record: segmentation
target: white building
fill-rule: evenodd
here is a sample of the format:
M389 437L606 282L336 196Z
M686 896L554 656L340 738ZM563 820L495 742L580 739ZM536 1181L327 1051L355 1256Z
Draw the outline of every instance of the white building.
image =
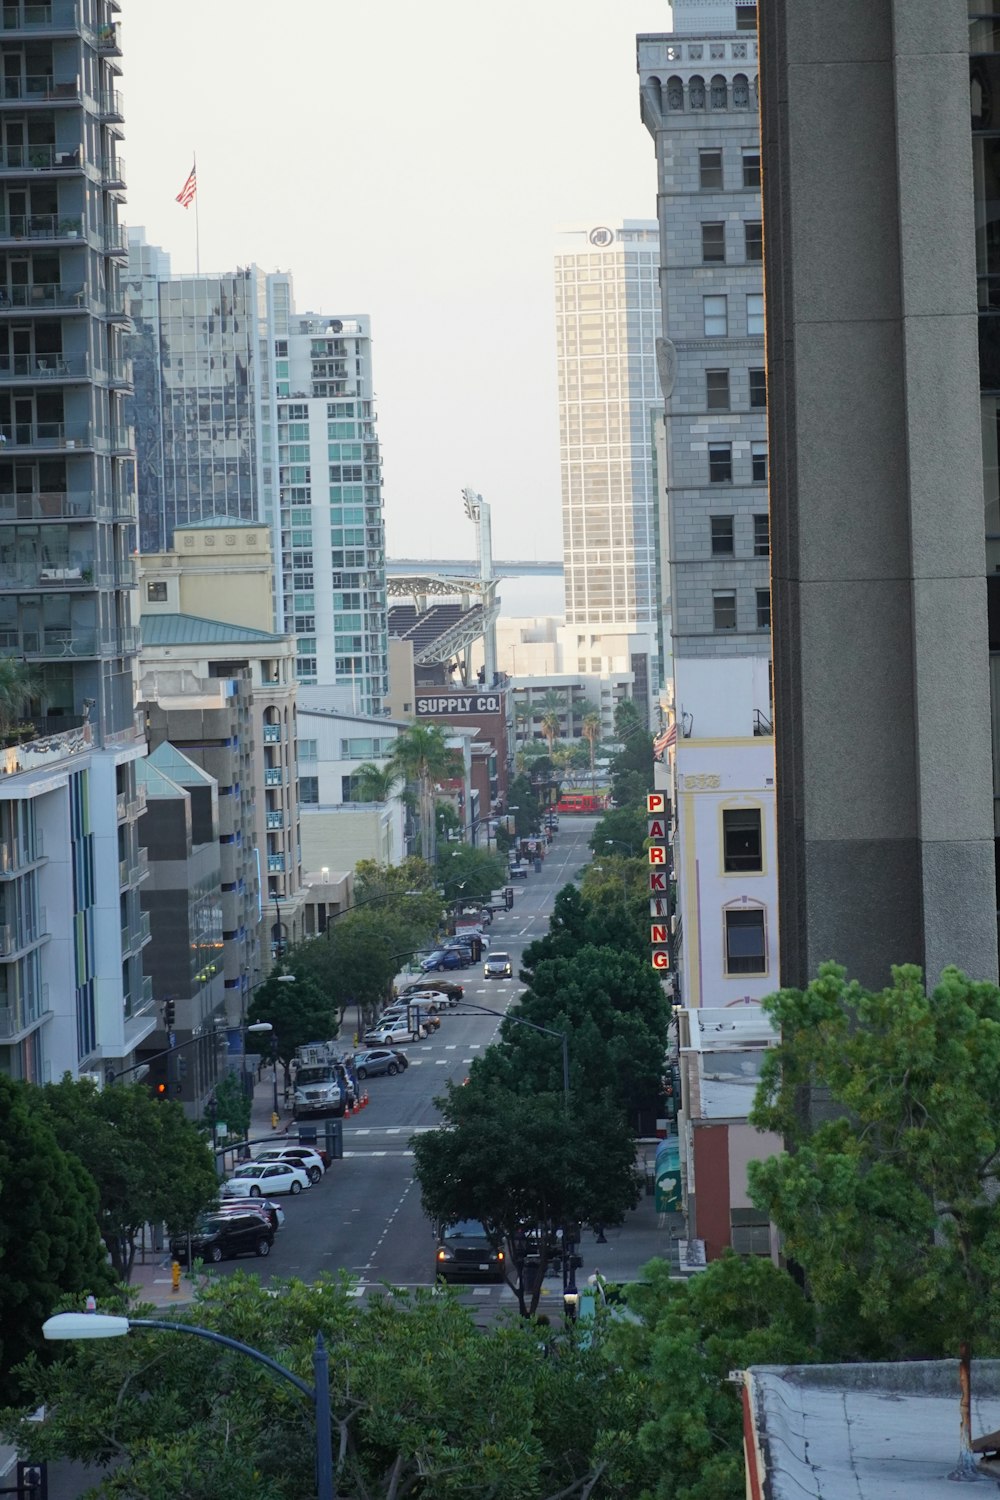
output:
M299 807L303 867L309 871L350 872L361 858L388 865L396 865L406 856L405 807L397 795L381 802L359 802L353 779L362 763L383 764L391 753L396 738L408 725L404 722L343 712L322 702L328 691L305 689L300 697L298 713Z

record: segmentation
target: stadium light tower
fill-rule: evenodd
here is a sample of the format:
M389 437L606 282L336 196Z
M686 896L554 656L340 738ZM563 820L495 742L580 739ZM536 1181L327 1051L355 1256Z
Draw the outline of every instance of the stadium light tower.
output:
M477 540L477 555L480 579L484 585L483 594L484 612L488 601L493 598L493 589L484 586L494 584L491 529L491 513L489 504L472 487L466 487L461 491L466 515L475 523ZM497 661L495 620L485 628L483 636L484 644L484 688L491 688L495 685Z

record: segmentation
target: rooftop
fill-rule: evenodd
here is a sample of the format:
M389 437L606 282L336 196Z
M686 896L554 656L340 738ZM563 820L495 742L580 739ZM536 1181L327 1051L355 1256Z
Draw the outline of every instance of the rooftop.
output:
M751 1368L745 1377L754 1441L748 1461L757 1472L758 1491L774 1500L903 1500L955 1500L955 1481L948 1478L959 1459L959 1389L957 1361L916 1361L901 1363ZM972 1362L972 1437L1000 1428L1000 1360Z
M271 632L185 614L153 613L141 615L141 641L143 649L177 645L276 645L285 641L286 637Z

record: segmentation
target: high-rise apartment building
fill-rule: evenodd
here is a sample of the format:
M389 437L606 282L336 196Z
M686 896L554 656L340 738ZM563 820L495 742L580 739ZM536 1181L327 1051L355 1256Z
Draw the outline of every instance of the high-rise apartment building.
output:
M869 0L819 18L791 0L769 0L760 14L770 416L776 463L772 478L782 966L782 982L801 986L824 959L837 958L860 982L881 988L893 963L919 962L932 984L950 962L978 978L997 978L995 788L1000 787L1000 605L997 413L1000 408L999 195L1000 12L993 0Z
M385 714L388 689L388 640L380 450L375 428L370 321L363 315L295 314L290 277L275 274L267 278L270 385L263 426L264 490L281 563L276 575L277 628L297 638L297 680L330 688L328 706L365 715Z
M555 260L557 357L565 580L564 670L603 675L633 673L633 697L646 712L660 680L658 522L653 459L652 414L662 405L656 373L656 342L660 333L659 234L656 221L625 220L621 225L570 229L561 235Z
M657 456L668 516L673 695L677 732L672 756L677 910L675 914L675 999L688 1006L721 1006L758 999L776 987L778 948L774 761L770 683L770 549L756 19L755 6L738 0L673 0L674 32L637 38L642 118L656 145L663 329L658 358L666 420Z
M0 654L20 683L0 751L0 1070L35 1082L86 1071L102 1076L123 1066L155 1024L151 986L143 979L141 950L149 938L140 915L138 887L147 873L135 826L143 804L132 763L146 751L134 717L135 500L133 447L122 406L132 377L123 342L126 316L119 270L127 250L117 214L126 174L119 150L123 121L117 0L59 0L43 5L11 1L0 12Z
M135 330L133 346L142 551L163 552L171 545L175 526L230 518L269 524L275 561L274 617L257 625L296 636L298 681L330 689L331 705L362 714L383 714L388 687L385 552L379 447L375 429L370 324L367 316L296 314L290 274L263 275L254 265L226 275L172 277L167 257L132 230L128 276L129 304Z

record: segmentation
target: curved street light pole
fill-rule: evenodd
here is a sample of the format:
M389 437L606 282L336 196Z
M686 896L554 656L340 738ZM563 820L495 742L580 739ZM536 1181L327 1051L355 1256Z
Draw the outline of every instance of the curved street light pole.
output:
M310 1385L296 1374L263 1352L238 1340L197 1325L162 1319L132 1318L91 1312L56 1314L43 1324L43 1335L48 1340L80 1340L123 1336L133 1328L145 1328L193 1335L243 1354L261 1364L296 1387L312 1404L316 1433L316 1479L318 1500L336 1500L332 1452L332 1422L329 1391L328 1355L322 1332L317 1332L313 1352L314 1386Z
M568 1116L570 1109L570 1086L568 1040L568 1032L539 1025L521 1017L505 1012L498 1011L466 1001L463 997L459 1005L465 1009L458 1009L452 1013L458 1015L469 1012L491 1015L531 1029L542 1034L558 1037L561 1041L564 1108Z

